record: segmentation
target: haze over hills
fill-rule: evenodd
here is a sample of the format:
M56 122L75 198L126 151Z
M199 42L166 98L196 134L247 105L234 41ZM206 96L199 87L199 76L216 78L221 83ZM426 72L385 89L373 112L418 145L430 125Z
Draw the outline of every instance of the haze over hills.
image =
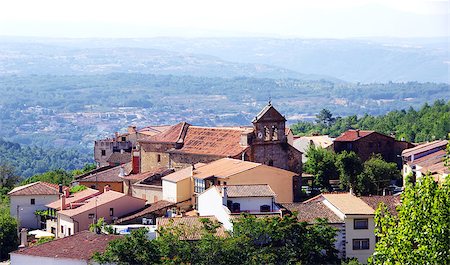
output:
M34 38L5 38L0 38L0 51L4 60L0 60L0 73L7 74L82 74L122 72L205 76L212 77L233 77L240 76L274 78L293 78L307 80L325 79L367 83L376 82L449 82L449 65L448 42L445 38L391 39L380 38L368 39L286 39L264 38L159 38L137 39L56 39Z

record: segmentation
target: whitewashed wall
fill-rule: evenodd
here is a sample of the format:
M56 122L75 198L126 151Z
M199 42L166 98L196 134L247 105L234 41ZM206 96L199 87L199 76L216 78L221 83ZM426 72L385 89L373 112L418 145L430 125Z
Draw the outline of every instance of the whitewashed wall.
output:
M234 203L240 203L240 210L243 211L259 212L260 210L260 206L265 205L269 205L272 211L272 197L255 197L235 198L230 198L229 196L228 200L230 200ZM277 210L279 209L275 209L273 210Z
M210 188L198 196L198 211L200 216L215 216L223 225L226 230L232 230L232 224L230 220L230 212L227 207L223 205L222 201L223 202L221 194L217 190L216 188Z
M164 180L162 182L163 196L163 200L165 200L171 202L177 202L177 185L176 183Z
M48 209L44 206L59 199L59 195L50 195L16 196L12 195L10 198L10 212L11 216L15 217L19 214L20 226L31 229L35 229L40 228L36 215L34 214L36 210L41 210ZM31 205L31 199L35 199L35 205Z
M88 263L87 261L74 259L60 258L44 257L25 255L15 253L11 253L11 265L30 265L34 264L49 265L87 265Z

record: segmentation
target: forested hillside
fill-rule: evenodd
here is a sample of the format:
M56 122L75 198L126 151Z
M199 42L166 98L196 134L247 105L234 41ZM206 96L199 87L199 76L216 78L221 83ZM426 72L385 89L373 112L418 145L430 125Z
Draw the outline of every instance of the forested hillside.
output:
M149 125L174 124L184 120L194 125L210 126L249 125L254 116L266 105L269 99L291 124L301 120L312 120L322 108L326 108L336 115L342 116L367 114L374 115L381 115L393 110L411 107L417 108L427 102L450 98L450 86L446 84L410 82L404 83L366 84L334 82L327 80L310 81L291 79L269 79L244 77L222 78L142 74L124 74L116 73L105 75L64 76L5 76L0 79L0 127L3 139L22 144L34 144L40 146L54 146L60 148L78 148L90 152L94 140L112 135L116 131L124 130L130 123L142 128Z
M92 154L88 153L84 153L71 149L56 149L50 148L46 149L41 147L33 146L25 146L0 139L0 158L1 164L10 164L15 170L15 174L23 178L25 178L52 170L60 169L71 170L82 168L88 163L92 162Z
M408 141L415 142L421 142L447 138L450 131L450 101L446 102L443 100L437 100L431 105L425 103L421 108L417 110L411 107L406 110L405 109L392 111L384 115L374 116L366 114L360 117L356 115L345 117L333 117L331 112L325 109L318 114L316 122L299 122L291 127L295 134L301 135L322 134L327 134L333 137L337 137L343 132L351 128L355 129L374 130L389 135L394 135L398 139L404 138Z

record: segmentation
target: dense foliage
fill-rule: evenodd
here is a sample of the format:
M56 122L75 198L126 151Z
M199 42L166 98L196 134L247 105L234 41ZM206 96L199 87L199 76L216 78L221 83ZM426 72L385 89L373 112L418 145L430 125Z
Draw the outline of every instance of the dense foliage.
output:
M0 201L0 262L9 258L9 252L13 251L13 250L17 249L18 244L17 223L16 219L10 216L8 205L3 197L2 201Z
M314 175L314 185L323 190L331 191L330 180L335 180L339 179L342 190L349 191L351 187L355 193L361 195L373 195L382 194L383 189L389 186L392 180L397 180L401 178L400 173L395 163L391 163L384 161L381 155L374 155L363 163L354 152L345 152L338 153L319 147L310 146L306 154L308 158L304 165L304 172Z
M70 186L70 184L73 180L75 176L82 174L91 170L95 168L95 164L85 164L82 169L76 169L71 171L60 169L48 171L44 173L35 175L22 181L20 184L22 185L40 181L56 184L62 184L66 186ZM74 190L80 191L77 189L84 189L81 187L77 188Z
M268 218L258 218L250 215L246 215L234 222L233 232L224 237L220 237L215 235L218 224L207 219L202 220L204 228L200 231L201 239L194 241L182 240L183 236L190 232L188 227L170 225L159 230L159 236L154 240L147 239L145 230L132 231L132 234L111 242L104 253L94 255L94 259L101 263L113 262L119 264L218 264L272 264L308 264L327 263L332 264L337 262L336 253L334 242L336 233L335 229L327 225L324 220L312 226L298 222L296 216L291 216Z
M415 142L431 141L437 139L446 139L450 130L450 101L446 102L443 100L436 100L433 105L424 104L418 111L411 107L407 110L397 110L389 112L386 115L374 116L366 114L361 117L354 115L346 117L341 117L333 118L331 113L325 109L320 112L315 123L305 122L300 122L290 127L295 134L308 135L316 133L321 134L326 134L332 137L336 137L345 131L352 128L355 129L372 130L389 135L395 134L397 139L403 138L408 141Z
M377 209L375 217L376 228L375 233L379 239L376 245L374 255L368 260L373 264L448 264L450 255L450 191L449 182L440 185L435 182L431 176L425 176L418 181L415 185L408 183L402 195L402 204L398 208L398 216L392 216L387 210L385 205L382 205Z
M70 149L52 149L50 148L46 149L35 146L26 146L6 141L0 139L0 161L4 162L8 162L14 166L16 174L25 178L51 170L61 169L72 170L83 167L87 163L92 162L91 154L83 153Z

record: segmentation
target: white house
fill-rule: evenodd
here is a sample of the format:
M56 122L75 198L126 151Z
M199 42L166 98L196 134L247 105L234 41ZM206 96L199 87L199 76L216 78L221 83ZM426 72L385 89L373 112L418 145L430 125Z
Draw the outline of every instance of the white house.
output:
M83 231L74 235L58 239L39 245L23 248L10 253L11 260L10 265L26 265L35 264L58 265L84 265L91 264L91 257L96 252L103 253L111 240L118 238L122 236L113 235L97 234L87 231Z
M240 213L260 214L267 215L274 214L281 215L280 208L275 203L275 194L268 184L263 184L261 185L239 185L217 186L212 186L198 196L198 212L200 216L215 216L223 225L226 230L232 230L232 221L233 215L240 215Z
M284 204L282 205L291 212L297 212L299 221L314 223L317 218L327 218L329 224L337 228L338 230L335 246L339 253L340 258L357 258L359 262L366 263L369 256L373 253L376 241L374 231L375 226L374 221L374 213L380 201L386 204L391 213L396 214L396 208L400 203L399 196L373 196L357 197L349 193L324 193L302 203Z
M12 190L7 194L10 196L10 215L17 218L20 224L20 228L39 229L41 228L41 221L38 216L34 215L36 210L46 210L46 204L48 204L58 200L62 191L61 192L58 185L39 181L37 182L17 187Z

